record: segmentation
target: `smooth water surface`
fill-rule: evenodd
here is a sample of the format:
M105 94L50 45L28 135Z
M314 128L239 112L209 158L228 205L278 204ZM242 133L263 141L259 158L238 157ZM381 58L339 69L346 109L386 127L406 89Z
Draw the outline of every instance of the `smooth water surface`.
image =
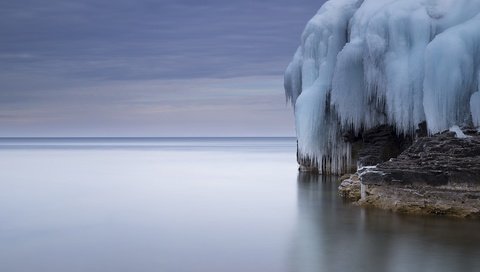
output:
M0 139L0 271L63 271L158 271L162 272L201 271L323 271L327 272L342 271L480 271L480 221L398 215L383 211L362 209L346 203L337 195L336 178L298 173L295 158L295 138L242 138L84 139Z

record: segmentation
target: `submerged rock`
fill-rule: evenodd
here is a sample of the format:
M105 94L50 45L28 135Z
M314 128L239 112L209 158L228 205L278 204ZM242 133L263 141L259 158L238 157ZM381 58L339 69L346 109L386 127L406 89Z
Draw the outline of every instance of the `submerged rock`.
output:
M463 133L469 137L456 137L457 133L448 131L429 137L419 138L407 149L398 156L375 166L359 170L359 175L363 192L360 204L368 205L401 212L429 214L442 214L463 217L480 217L480 136L476 130L464 130Z

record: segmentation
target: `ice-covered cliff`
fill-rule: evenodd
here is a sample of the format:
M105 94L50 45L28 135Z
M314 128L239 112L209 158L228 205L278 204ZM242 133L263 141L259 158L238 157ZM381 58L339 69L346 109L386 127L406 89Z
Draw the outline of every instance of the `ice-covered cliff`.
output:
M286 97L294 104L299 155L312 160L322 172L342 173L351 163L351 146L341 138L345 132L358 134L367 129L383 124L393 125L398 134L412 135L420 122L426 121L428 130L431 134L445 130L454 125L480 125L480 0L330 0L323 5L318 12L308 23L302 35L301 43L285 73L285 85Z

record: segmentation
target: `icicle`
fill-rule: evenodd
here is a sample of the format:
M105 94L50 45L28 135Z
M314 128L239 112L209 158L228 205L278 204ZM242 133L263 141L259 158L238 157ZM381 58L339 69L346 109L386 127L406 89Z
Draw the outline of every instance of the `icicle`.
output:
M474 92L479 90L480 42L480 1L458 0L330 0L324 4L317 14L309 21L302 35L302 42L285 74L285 89L287 98L295 105L295 112L299 154L317 162L322 172L341 173L351 166L351 146L343 141L342 134L352 130L356 134L378 125L387 124L394 126L399 134L413 134L418 124L426 120L430 133L441 131L454 125L473 124L480 127L480 94Z

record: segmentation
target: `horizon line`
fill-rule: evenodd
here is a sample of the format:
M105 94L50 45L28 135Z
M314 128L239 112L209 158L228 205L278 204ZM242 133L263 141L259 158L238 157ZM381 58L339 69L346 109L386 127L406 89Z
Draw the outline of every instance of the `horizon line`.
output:
M0 136L0 140L3 139L92 139L94 138L99 139L108 138L110 139L115 138L119 139L138 138L150 139L173 138L296 138L296 136Z

